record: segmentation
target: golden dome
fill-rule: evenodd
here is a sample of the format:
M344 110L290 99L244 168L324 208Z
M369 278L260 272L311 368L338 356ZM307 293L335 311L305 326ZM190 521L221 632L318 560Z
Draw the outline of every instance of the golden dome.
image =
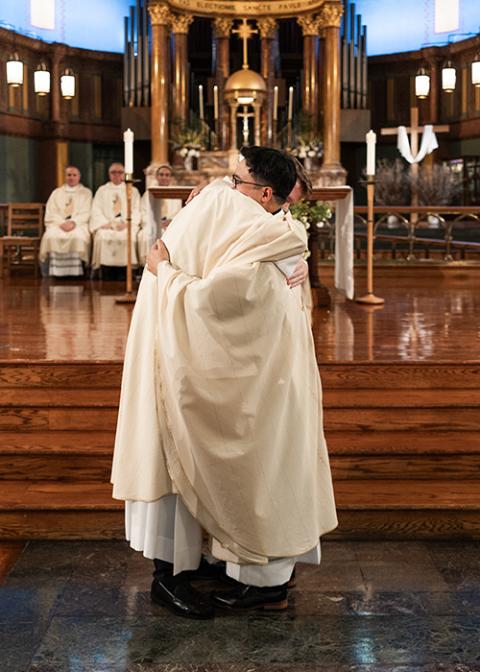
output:
M263 92L267 92L267 87L264 78L258 73L249 69L243 69L238 71L237 71L230 75L225 84L225 93L232 92L248 91Z

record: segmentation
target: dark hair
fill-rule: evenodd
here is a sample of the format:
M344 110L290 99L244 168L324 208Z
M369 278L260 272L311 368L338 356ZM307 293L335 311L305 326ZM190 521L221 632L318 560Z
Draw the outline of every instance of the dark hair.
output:
M241 153L245 160L250 173L257 182L271 187L277 200L282 203L286 201L295 184L297 177L295 166L291 158L281 151L271 148L256 146L246 146L241 149Z

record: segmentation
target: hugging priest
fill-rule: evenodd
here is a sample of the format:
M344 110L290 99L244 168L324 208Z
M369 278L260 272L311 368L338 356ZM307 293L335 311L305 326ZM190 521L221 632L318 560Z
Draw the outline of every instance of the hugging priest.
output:
M244 149L231 185L222 180L210 184L175 217L162 239L152 248L140 286L127 344L112 474L113 496L126 502L126 534L131 546L155 562L152 599L180 615L192 618L212 618L216 609L286 609L288 590L296 562L320 563L320 537L337 526L331 475L322 424L322 392L307 309L302 304L300 288L289 289L281 261L298 257L307 249L305 229L282 208L295 184L297 172L290 157L270 148L250 147ZM192 585L196 580L223 579L226 589L206 592Z

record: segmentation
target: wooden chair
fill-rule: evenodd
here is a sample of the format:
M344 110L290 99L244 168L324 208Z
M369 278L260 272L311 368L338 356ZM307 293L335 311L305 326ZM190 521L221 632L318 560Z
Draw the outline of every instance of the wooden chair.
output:
M5 260L8 275L13 267L28 266L34 269L35 278L38 277L39 263L39 253L41 237L43 232L43 221L44 205L40 203L9 203L7 211L7 235L0 237L0 277L3 276L3 266Z

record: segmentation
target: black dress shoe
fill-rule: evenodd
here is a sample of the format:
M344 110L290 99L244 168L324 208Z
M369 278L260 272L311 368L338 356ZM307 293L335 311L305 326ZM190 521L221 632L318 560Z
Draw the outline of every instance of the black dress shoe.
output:
M198 619L210 619L214 617L214 609L208 597L196 590L187 582L180 581L175 577L166 577L162 581L157 578L153 581L151 589L151 599L156 603L167 608L174 613L185 618Z
M259 587L238 583L236 587L229 591L212 593L212 603L217 607L233 609L253 609L276 610L282 610L288 608L287 591L287 585L267 587Z

